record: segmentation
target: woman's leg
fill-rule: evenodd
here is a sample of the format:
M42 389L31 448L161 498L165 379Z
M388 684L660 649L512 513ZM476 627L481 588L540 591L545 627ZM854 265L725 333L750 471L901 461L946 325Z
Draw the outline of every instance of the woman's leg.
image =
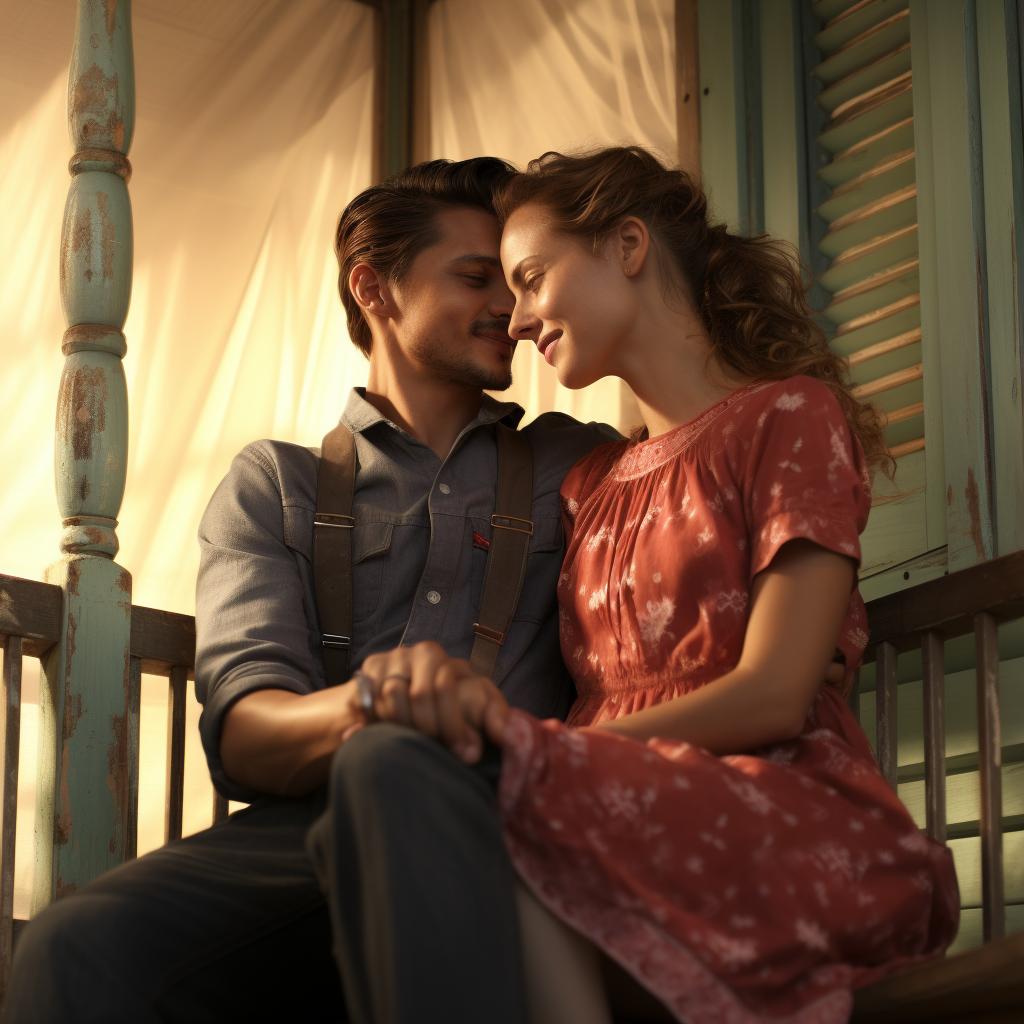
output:
M566 925L542 905L524 885L517 880L516 897L519 915L528 1001L531 1024L613 1024L602 977L599 952L593 944Z

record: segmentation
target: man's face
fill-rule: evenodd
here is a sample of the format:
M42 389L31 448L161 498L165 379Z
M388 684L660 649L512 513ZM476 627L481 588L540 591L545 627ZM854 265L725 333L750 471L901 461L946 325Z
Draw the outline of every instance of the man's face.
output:
M435 219L442 238L417 256L404 279L392 289L400 313L393 322L398 342L406 356L437 380L466 387L505 390L512 384L511 363L516 344L506 333L515 300L504 279L499 258L501 232L495 216L473 208L456 208L439 213Z

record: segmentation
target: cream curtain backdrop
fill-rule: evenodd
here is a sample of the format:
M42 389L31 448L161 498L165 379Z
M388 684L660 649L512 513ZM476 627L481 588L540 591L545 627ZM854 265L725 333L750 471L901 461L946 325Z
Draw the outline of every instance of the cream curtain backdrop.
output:
M350 386L365 382L366 360L349 342L337 292L332 233L343 205L371 182L373 11L352 0L137 0L133 5L138 113L129 186L135 221L135 269L131 310L126 324L130 427L128 479L120 520L118 561L133 573L135 602L191 613L198 556L196 526L210 495L240 447L263 436L315 445L336 421ZM53 472L54 421L64 327L58 288L58 253L71 150L67 132L66 93L75 15L75 0L0 0L0 193L0 430L5 460L0 496L0 572L37 579L60 552ZM139 850L162 843L167 681L144 678L141 728ZM37 662L26 661L20 774L15 914L26 916L31 885ZM209 824L212 792L196 733L199 706L189 698L184 833Z
M675 95L674 0L436 0L429 12L430 134L431 156L461 159L479 155L498 155L521 167L547 150L570 151L612 144L636 143L651 149L669 163L677 163ZM586 420L604 420L625 430L641 422L639 412L630 390L619 380L605 380L576 393L564 389L531 343L523 343L516 350L513 387L502 395L525 406L528 418L553 408Z

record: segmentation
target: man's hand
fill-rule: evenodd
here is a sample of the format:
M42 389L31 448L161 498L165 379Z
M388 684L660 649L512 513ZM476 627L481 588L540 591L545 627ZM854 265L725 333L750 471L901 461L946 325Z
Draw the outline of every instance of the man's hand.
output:
M400 647L388 652L369 656L359 668L374 682L374 707L378 718L405 724L442 741L465 763L472 764L479 760L482 750L482 733L501 745L508 709L507 702L492 681L473 672L466 660L451 658L436 642L424 641L412 647Z

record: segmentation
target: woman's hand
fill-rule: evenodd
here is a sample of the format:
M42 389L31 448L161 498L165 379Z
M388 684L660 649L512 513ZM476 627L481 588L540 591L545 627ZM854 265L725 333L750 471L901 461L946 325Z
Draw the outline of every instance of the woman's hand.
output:
M426 641L410 647L402 647L368 657L359 669L373 681L374 709L377 718L410 726L445 743L465 764L475 763L481 756L484 734L495 743L501 744L508 709L507 702L492 681L473 672L466 660L451 658L437 643Z

